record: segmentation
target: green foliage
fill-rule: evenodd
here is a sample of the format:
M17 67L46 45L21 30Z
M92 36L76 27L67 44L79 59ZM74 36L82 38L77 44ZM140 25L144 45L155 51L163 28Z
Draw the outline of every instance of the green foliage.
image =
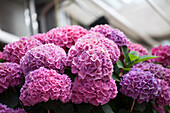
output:
M114 113L112 109L109 104L106 104L102 106L102 108L105 113Z
M4 61L4 59L0 59L0 63L3 63Z

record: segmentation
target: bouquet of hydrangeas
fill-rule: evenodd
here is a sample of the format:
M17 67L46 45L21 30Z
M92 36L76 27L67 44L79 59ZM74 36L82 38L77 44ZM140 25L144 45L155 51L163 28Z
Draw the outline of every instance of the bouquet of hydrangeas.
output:
M70 26L66 26L59 28L55 28L46 33L36 35L29 37L23 37L18 41L12 43L5 46L3 50L0 54L0 113L79 113L126 113L130 112L137 113L154 113L159 112L161 113L170 112L170 71L169 67L170 63L170 46L163 46L161 45L152 49L152 55L149 54L146 48L141 45L130 42L123 32L107 25L98 25L88 30L87 30L80 26L74 25Z

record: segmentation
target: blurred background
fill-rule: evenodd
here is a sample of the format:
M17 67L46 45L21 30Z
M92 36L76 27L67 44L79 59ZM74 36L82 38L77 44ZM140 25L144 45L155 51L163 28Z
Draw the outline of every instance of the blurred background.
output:
M96 25L101 24L108 24L113 27L117 28L123 31L132 42L139 43L148 48L150 48L159 44L164 44L162 45L170 44L170 0L0 0L0 50L2 50L5 44L13 42L17 40L21 37L30 36L39 33L45 33L51 29L57 27L68 25L80 25L88 29Z

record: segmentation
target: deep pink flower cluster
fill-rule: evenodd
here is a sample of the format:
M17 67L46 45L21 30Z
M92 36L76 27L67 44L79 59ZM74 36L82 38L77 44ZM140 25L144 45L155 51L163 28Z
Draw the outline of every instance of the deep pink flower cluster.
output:
M106 25L96 25L95 27L91 28L89 32L97 32L103 35L107 38L112 40L118 45L119 49L120 47L126 45L124 46L128 46L129 45L129 41L125 35L124 33L117 29L113 28L112 29L109 25L105 24Z
M5 61L17 63L19 64L20 60L25 54L26 52L32 48L36 47L40 45L41 45L43 44L39 41L35 39L31 38L22 38L18 41L14 42L7 45L5 45L3 52L3 58Z
M115 98L118 92L117 89L115 81L112 79L111 79L108 81L104 81L100 79L101 80L92 81L88 81L85 79L80 79L77 77L76 76L74 83L73 82L72 93L73 91L72 98L72 102L76 104L79 104L83 102L88 103L90 103L96 106L101 105L99 104L103 105L109 102L109 100Z
M123 78L122 78L120 83L121 87L120 91L127 96L134 98L132 99L137 99L138 103L141 103L145 101L148 102L150 101L148 100L155 99L160 95L161 88L159 84L161 83L154 77L152 73L148 71L146 72L139 69L133 69L131 70L127 74L123 75Z
M21 93L20 98L24 105L27 106L32 106L43 101L46 102L50 99L49 98L52 100L57 100L59 99L64 103L68 102L71 98L72 93L71 88L71 82L70 78L66 75L61 75L54 70L49 70L43 67L40 67L40 68L36 70L31 72L27 75L25 79L25 83L21 89L20 91Z
M43 44L46 44L46 40L47 36L46 38L46 33L41 33L43 34L39 33L30 37L38 40Z
M89 40L87 43L82 41L80 42L81 43L77 42L74 47L73 45L70 49L68 53L68 65L71 66L72 73L77 74L82 79L86 79L90 81L91 80L103 79L107 80L111 78L113 70L113 67L112 62L107 51L107 50L103 44L102 44L97 40Z
M170 46L168 45L164 46L160 45L157 47L152 48L151 52L153 56L154 55L159 56L159 58L152 59L153 62L157 62L163 65L164 66L170 65Z
M96 45L99 45L99 43L105 46L108 52L113 63L116 63L119 59L120 55L120 51L118 47L113 41L106 38L102 35L98 33L92 32L90 33L85 35L76 42L78 43L82 43L86 44L84 43L88 44L90 42Z
M13 87L21 84L22 80L22 72L19 65L15 63L0 63L0 93L1 93L6 89L9 87Z
M154 102L153 107L154 109L160 113L165 113L164 108L163 110L163 106L159 105L158 104L158 108Z
M0 103L0 113L26 113L24 109L16 109L16 110L9 108L7 108L7 106Z
M59 46L63 48L68 47L66 48L70 48L73 44L74 45L77 40L83 36L88 33L88 31L82 27L77 25L73 25L69 26L64 26L60 28L55 28L53 29L48 32L47 31L46 38L46 43L54 43L54 44Z
M135 43L130 42L130 43L128 47L129 51L137 51L139 54L139 56L148 55L148 53L147 49L142 46L142 45Z
M56 70L61 73L64 73L65 66L67 65L66 60L66 54L63 48L60 47L53 44L44 44L46 45L42 45L34 48L30 50L26 53L24 57L23 56L20 62L21 66L21 70L22 69L25 76L31 71L32 71L41 67L45 67L47 68Z
M2 59L3 55L2 51L1 53L0 51L0 59Z

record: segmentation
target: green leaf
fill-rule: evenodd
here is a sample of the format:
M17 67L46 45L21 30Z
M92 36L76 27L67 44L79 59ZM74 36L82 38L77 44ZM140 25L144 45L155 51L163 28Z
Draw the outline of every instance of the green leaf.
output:
M4 61L4 59L0 59L0 62L3 63Z
M79 113L90 113L92 108L94 107L90 104L82 103L81 104L77 104L75 105L76 107L76 111Z
M131 61L133 61L139 58L139 55L137 51L132 51L128 54Z
M125 59L125 63L130 62L130 59L128 53L129 51L127 46L122 46L121 49L123 53Z
M124 68L123 64L119 59L116 63L118 68Z
M142 55L144 56L140 56L135 62L134 60L134 63L138 63L144 61L155 58L158 58L158 56L146 55Z
M128 71L132 69L130 68L121 68L125 71Z
M102 108L105 113L114 113L112 109L109 104L106 104L102 106Z
M120 81L120 80L116 75L112 74L112 76L113 80L121 82Z

